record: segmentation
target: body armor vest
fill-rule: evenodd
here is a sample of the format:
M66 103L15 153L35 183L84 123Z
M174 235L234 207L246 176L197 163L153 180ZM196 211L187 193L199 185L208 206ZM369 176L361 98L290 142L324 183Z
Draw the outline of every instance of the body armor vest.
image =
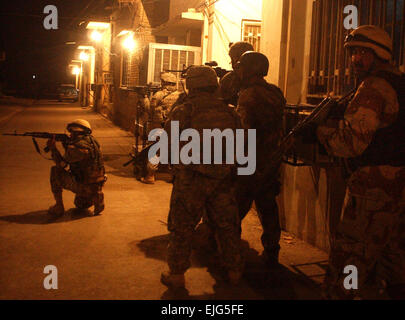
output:
M377 130L371 143L363 153L359 156L350 160L351 164L358 167L367 166L377 166L381 165L400 166L405 166L405 74L398 75L388 72L384 72L380 72L376 75L386 80L393 88L396 91L399 105L399 110L397 120L387 127L383 128Z
M82 137L78 140L71 142L74 146L80 149L87 149L89 152L89 156L87 159L74 163L70 164L70 170L76 179L80 183L89 184L96 183L104 181L104 177L105 173L104 164L99 144L91 135L87 135Z

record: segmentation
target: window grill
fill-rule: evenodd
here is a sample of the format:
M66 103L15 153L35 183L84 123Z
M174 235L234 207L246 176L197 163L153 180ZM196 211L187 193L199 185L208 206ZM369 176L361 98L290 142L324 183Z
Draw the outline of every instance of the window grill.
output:
M255 20L242 20L242 40L251 43L255 51L260 51L261 29L261 21Z
M122 50L121 57L121 77L120 86L124 88L132 87L136 85L138 81L138 76L137 78L138 71L138 67L137 69L135 54L126 50Z
M404 0L315 0L313 4L311 43L310 66L308 84L308 101L323 97L331 93L336 96L340 96L353 87L354 81L351 70L348 55L343 47L344 38L351 31L344 29L343 22L347 15L342 12L346 5L355 5L358 10L358 19L359 25L371 24L380 26L388 32L392 38L394 43L393 56L395 65L405 72L404 44L405 40L405 9Z
M201 63L200 55L201 49L198 47L164 44L152 43L149 46L148 80L148 83L160 84L160 74L166 70L182 70L183 66L187 66ZM175 73L178 78L181 73Z

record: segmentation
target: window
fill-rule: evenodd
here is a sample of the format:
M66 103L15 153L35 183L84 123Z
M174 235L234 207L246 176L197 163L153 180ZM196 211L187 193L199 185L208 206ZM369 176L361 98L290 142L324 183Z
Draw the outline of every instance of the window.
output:
M405 28L404 19L405 13L404 0L354 0L350 1L346 0L335 1L325 0L314 0L313 6L310 64L308 88L308 102L313 98L320 98L332 92L336 97L343 94L353 87L354 81L350 67L349 58L343 47L344 38L350 32L343 27L343 23L345 16L343 9L346 5L351 4L356 5L358 9L359 21L359 25L372 24L377 25L383 28L389 33L393 40L394 44L394 48L393 52L395 65L399 67L404 71L404 50Z
M128 88L137 85L138 80L138 68L136 63L136 58L134 54L126 50L122 50L121 53L121 73L120 86L124 88Z
M244 20L246 19L242 20L242 37L241 37L243 41L246 41L252 44L255 51L260 51L261 28L261 21L257 20Z
M184 66L186 67L190 65L201 63L201 49L198 47L176 45L155 43L151 43L149 46L148 78L148 83L160 84L160 74L166 70L182 70ZM180 73L175 73L179 79Z

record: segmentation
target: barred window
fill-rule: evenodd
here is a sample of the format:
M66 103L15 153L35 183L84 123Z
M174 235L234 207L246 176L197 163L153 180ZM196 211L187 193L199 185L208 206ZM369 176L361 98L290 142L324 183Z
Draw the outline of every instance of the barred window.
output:
M404 21L405 13L405 9L404 0L338 0L334 1L326 0L314 0L313 7L310 64L308 88L308 102L313 98L317 98L322 97L329 93L339 96L345 93L348 89L353 87L354 81L351 70L348 55L343 46L345 36L351 31L344 29L343 22L346 16L343 12L345 5L355 5L358 9L358 19L359 25L371 24L380 26L388 32L392 38L394 43L393 55L395 65L404 71L405 60L404 57L405 25Z
M136 85L137 85L138 80L138 73L139 73L137 64L136 63L136 59L135 54L126 50L122 50L121 55L121 73L120 86L124 88L132 87Z
M152 82L159 85L161 72L168 70L181 70L185 67L195 64L201 64L200 59L201 51L200 47L185 46L177 45L155 43L151 43L149 47L149 55L148 78L148 83ZM175 72L175 74L179 80L180 72Z
M257 20L249 20L246 19L242 20L242 40L251 43L255 51L260 51L261 28L261 21Z

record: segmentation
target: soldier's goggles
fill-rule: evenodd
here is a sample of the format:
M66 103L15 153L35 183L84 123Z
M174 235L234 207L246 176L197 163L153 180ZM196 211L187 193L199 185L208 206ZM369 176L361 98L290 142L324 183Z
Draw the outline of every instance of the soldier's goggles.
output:
M391 54L392 54L392 50L386 46L382 45L382 44L375 41L363 35L359 34L353 35L354 34L351 34L347 35L344 42L345 44L349 44L351 42L364 42L373 44L385 50Z

